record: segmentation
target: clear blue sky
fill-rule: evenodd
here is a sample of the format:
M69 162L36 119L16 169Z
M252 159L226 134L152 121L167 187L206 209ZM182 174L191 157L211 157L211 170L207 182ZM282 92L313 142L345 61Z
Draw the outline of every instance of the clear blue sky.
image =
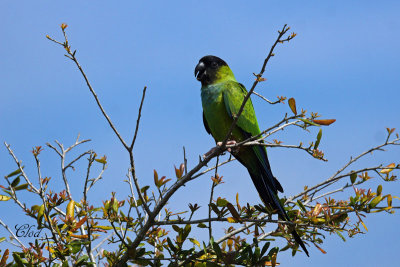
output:
M30 153L31 148L56 139L65 144L71 144L78 134L93 141L81 149L94 148L97 152L108 156L109 169L90 197L99 202L115 190L122 199L128 193L123 181L128 165L127 156L99 112L75 66L63 56L63 49L45 39L46 34L61 40L60 23L67 23L70 42L107 111L125 138L132 137L142 88L148 86L140 131L135 151L138 175L143 183L152 183L153 168L163 175L173 176L173 166L182 162L182 146L186 146L190 166L213 145L213 139L204 131L201 116L200 85L192 75L200 56L215 54L228 62L240 82L249 87L278 31L286 22L298 35L291 43L279 46L264 76L269 80L260 85L257 91L272 99L279 95L296 98L299 108L321 113L325 118L336 118L337 122L324 130L321 147L329 159L328 163L319 162L298 151L271 149L269 155L273 171L280 180L288 196L330 176L334 170L342 166L349 158L384 140L387 127L400 128L399 88L400 6L399 1L302 1L181 1L177 3L170 1L19 1L2 0L0 4L0 142L7 141L26 166L28 174L34 177L33 158ZM310 259L303 254L294 258L287 252L279 254L278 261L284 266L391 266L398 262L400 230L398 226L400 215L370 215L366 222L370 232L344 242L338 236L328 236L323 247L329 254L324 255L310 246ZM235 163L220 170L226 181L216 192L231 199L239 191L241 201L258 202L258 197L244 168ZM169 203L177 209L185 209L187 202L197 201L205 207L210 184L210 177L203 177L185 187ZM253 97L260 126L265 129L289 111L287 105L270 106ZM46 168L45 175L53 177L52 186L62 189L56 156L45 147L42 166ZM0 203L0 218L12 225L27 221L11 203ZM386 153L375 153L357 166L382 163L387 164L400 159L400 151L398 147ZM315 131L308 135L292 129L276 137L287 143L309 142L315 138ZM0 148L0 174L4 175L15 168L5 148ZM82 174L77 170L70 177L74 195L78 196L82 190ZM384 184L384 193L400 194L400 183ZM376 179L370 184L374 188L381 182ZM38 201L27 197L26 203ZM1 228L0 237L8 234Z

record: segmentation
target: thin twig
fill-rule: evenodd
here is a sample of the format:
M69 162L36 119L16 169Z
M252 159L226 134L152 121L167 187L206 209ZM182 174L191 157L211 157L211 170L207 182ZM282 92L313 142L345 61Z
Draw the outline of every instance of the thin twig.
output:
M66 50L69 56L67 57L70 59L75 63L84 79L97 104L97 105L101 111L101 112L106 119L109 125L112 129L122 144L126 149L130 149L112 122L109 116L108 116L100 102L100 101L89 80L88 79L86 74L82 68L79 62L75 56L76 51L72 52L69 45L68 44L67 36L64 29L62 29L64 35L65 41L64 43L59 42L47 36L48 39L64 47Z
M142 97L138 113L138 117L137 119L135 131L134 136L132 140L132 142L129 148L129 150L132 150L134 146L136 140L139 127L140 122L141 114L142 109L145 97L145 93L146 93L147 86L145 86L143 90Z
M248 92L246 96L244 98L238 112L237 113L235 117L227 134L222 143L222 147L226 147L225 146L231 135L237 123L237 122L241 115L248 100L255 89L257 85L261 80L262 76L264 73L268 62L272 56L274 56L273 52L275 48L278 43L284 43L281 39L286 33L289 29L288 27L287 29L287 24L285 24L282 30L277 32L279 33L278 37L275 42L272 46L268 55L265 59L263 65L259 74L255 75L257 77L256 78L251 88ZM291 39L286 39L289 40Z
M24 250L26 247L18 238L8 226L9 225L5 224L0 218L0 223L12 236L20 245Z
M253 90L253 94L254 94L270 104L273 104L271 105L281 103L282 101L278 99L279 100L275 101L274 102L269 100L260 94L254 91Z
M210 196L208 208L208 218L211 219L211 214L212 210L211 205L213 201L214 189L216 186L217 185L213 179L212 182ZM215 167L215 169L214 178L217 179L218 175L217 171L218 171L219 156L217 156ZM212 222L213 221L209 220L209 239L213 238L212 237Z
M388 145L395 145L399 144L397 143L400 139L396 138L390 142L386 141L386 142L380 145L370 149L349 160L342 168L337 171L330 177L326 180L316 185L309 188L298 194L291 197L286 200L286 203L293 201L295 199L304 195L325 185L330 184L350 175L351 175L352 171L346 174L338 176L341 172L342 172L349 166L364 156L374 151L378 151L383 149L381 148L384 147ZM385 168L380 165L379 167L366 168L359 170L356 172L361 172L369 170L373 170L378 168Z

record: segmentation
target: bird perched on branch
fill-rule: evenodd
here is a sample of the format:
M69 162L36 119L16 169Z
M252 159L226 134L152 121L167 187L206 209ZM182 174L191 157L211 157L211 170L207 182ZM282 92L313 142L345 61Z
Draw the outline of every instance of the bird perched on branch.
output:
M208 55L201 58L195 69L195 75L197 80L201 82L201 93L203 112L203 120L206 131L213 136L217 143L225 141L233 122L237 116L244 99L248 92L245 87L236 80L232 71L225 61L215 56ZM230 151L233 155L240 163L246 167L259 194L264 204L276 210L279 216L282 220L291 221L284 209L277 196L278 191L283 193L283 188L277 179L273 176L268 159L266 150L264 146L255 145L253 146L243 146L238 149ZM253 136L260 134L260 131L251 99L249 97L229 137L230 144L243 141ZM308 257L308 252L303 242L296 231L294 229L291 233L296 241L303 249Z

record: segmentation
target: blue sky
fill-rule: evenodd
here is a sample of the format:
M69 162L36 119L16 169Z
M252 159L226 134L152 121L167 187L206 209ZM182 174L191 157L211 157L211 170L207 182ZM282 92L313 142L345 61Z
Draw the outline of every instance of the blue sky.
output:
M203 128L201 115L200 86L192 74L200 57L213 53L228 62L240 82L249 87L266 54L276 37L277 30L287 23L298 36L288 44L279 46L266 71L267 82L261 83L256 90L272 100L278 95L296 98L298 106L338 120L332 126L323 129L323 139L320 147L329 159L327 163L319 162L298 151L270 149L269 154L272 169L283 185L286 195L290 195L329 176L346 162L348 158L384 141L386 127L400 128L398 99L400 47L398 10L400 5L397 1L378 2L374 1L309 1L302 3L295 1L181 1L176 3L163 1L142 2L136 1L0 1L0 142L7 141L26 166L27 172L34 177L33 158L30 154L31 147L56 140L70 145L78 134L93 141L79 150L94 148L97 153L108 155L109 169L90 197L99 202L115 190L122 199L128 192L123 181L128 165L127 156L99 112L75 66L63 56L63 49L45 39L46 34L61 40L60 23L66 23L71 44L107 111L124 137L128 140L133 134L142 87L148 86L140 131L135 150L137 171L142 183L152 183L153 168L163 175L173 176L173 166L182 162L182 146L186 147L190 167L214 144ZM344 242L336 236L328 236L323 247L329 254L323 255L316 249L310 248L310 259L301 254L294 258L287 253L280 253L278 261L285 266L361 266L392 266L399 248L400 231L398 227L399 215L378 214L365 219L370 232ZM226 181L216 192L231 199L238 191L242 201L257 202L258 197L244 168L236 163L220 169ZM210 177L203 177L185 187L169 202L177 209L185 209L187 202L197 201L205 206L210 184ZM270 106L253 97L260 128L266 128L290 111L286 105ZM42 155L46 176L53 176L53 187L61 189L57 158L47 147ZM400 158L398 147L385 153L377 153L365 159L358 167L382 163L388 164ZM12 225L26 220L11 203L0 203L0 218ZM317 133L305 134L296 128L276 136L287 144L312 141ZM16 168L3 147L0 151L0 171L3 175ZM77 171L70 177L74 195L79 196L83 177ZM400 183L384 184L384 192L400 195ZM370 183L374 189L380 182L376 179ZM38 201L27 197L27 203ZM7 234L0 228L0 237Z

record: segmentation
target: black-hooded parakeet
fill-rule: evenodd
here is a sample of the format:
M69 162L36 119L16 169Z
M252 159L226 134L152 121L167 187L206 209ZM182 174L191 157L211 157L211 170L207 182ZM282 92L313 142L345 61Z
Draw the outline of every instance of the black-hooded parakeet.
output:
M244 99L248 92L245 87L236 80L232 71L225 61L215 56L208 55L200 59L195 69L195 76L201 83L201 95L203 111L203 121L207 132L213 136L216 142L220 142L224 141L236 115L237 115ZM257 145L253 146L243 146L236 150L231 152L240 163L246 167L261 198L264 203L274 209L282 220L291 221L284 209L277 196L278 191L283 193L283 188L277 179L273 176L268 159L266 150L264 146ZM247 139L252 136L260 135L260 131L251 99L248 99L240 116L233 130L229 140L240 142ZM296 231L293 229L292 234L295 240L303 249L308 257L308 252L303 242Z

